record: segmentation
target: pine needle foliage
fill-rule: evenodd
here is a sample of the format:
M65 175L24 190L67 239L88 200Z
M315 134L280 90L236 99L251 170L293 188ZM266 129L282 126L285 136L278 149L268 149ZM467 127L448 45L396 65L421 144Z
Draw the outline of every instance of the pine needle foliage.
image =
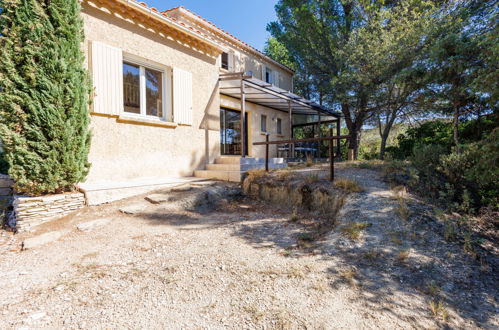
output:
M0 138L3 142L4 156L9 166L8 173L16 182L16 188L19 193L38 195L50 193L59 193L73 190L75 185L86 177L90 165L87 160L90 143L89 120L88 108L91 88L89 76L84 66L84 55L80 47L84 40L82 20L80 16L80 3L76 0L0 0Z

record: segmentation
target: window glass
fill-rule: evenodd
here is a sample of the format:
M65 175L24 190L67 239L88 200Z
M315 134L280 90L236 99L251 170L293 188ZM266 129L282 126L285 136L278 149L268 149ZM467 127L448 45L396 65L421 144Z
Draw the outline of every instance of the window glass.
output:
M124 94L124 111L131 113L140 114L140 68L139 66L124 62L123 65L123 72Z
M162 99L163 87L162 74L161 72L145 68L146 94L146 115L159 117L163 117L163 108Z
M261 132L267 132L267 117L266 115L262 115L261 118Z
M227 69L228 71L229 66L229 62L228 53L224 53L226 52L222 53L221 60L221 66L223 69Z
M279 117L277 120L277 134L282 134L282 121Z
M272 70L267 68L266 69L265 81L268 83L273 83L272 74Z

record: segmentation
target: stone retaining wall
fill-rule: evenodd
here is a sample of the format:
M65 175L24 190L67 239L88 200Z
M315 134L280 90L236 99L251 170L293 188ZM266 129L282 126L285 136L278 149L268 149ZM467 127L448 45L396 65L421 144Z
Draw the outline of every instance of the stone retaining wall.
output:
M330 215L335 216L339 211L343 205L346 197L345 193L339 190L331 188L326 188L322 185L318 184L308 184L301 181L288 182L282 181L275 181L271 179L255 180L248 178L243 183L243 190L245 194L253 198L270 202L281 206L285 206L291 209L298 208Z
M16 220L16 229L19 231L29 231L32 227L48 221L63 217L85 206L85 199L83 193L70 193L66 194L54 195L37 197L19 196L14 196L13 206L14 208L14 216Z
M6 217L11 205L12 197L12 188L14 181L8 176L0 173L0 226Z

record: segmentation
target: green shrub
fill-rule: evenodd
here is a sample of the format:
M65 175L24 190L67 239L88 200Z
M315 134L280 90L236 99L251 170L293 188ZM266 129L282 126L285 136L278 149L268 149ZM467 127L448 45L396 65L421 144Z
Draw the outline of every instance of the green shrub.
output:
M0 57L2 61L0 68L0 137L3 143L4 155L9 165L9 174L16 182L17 192L36 195L48 193L57 193L74 189L75 184L86 177L90 165L87 160L90 141L88 104L91 91L88 74L84 66L84 55L81 48L84 39L79 0L36 1L32 0L1 1L0 22Z

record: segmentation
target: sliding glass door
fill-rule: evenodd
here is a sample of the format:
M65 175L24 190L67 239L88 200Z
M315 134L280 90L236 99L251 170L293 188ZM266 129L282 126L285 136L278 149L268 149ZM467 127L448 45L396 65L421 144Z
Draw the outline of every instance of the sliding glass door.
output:
M241 139L242 135L241 128L241 113L238 111L221 108L220 110L221 140L221 155L241 155ZM246 127L245 131L246 151L247 149L247 112L246 114Z

